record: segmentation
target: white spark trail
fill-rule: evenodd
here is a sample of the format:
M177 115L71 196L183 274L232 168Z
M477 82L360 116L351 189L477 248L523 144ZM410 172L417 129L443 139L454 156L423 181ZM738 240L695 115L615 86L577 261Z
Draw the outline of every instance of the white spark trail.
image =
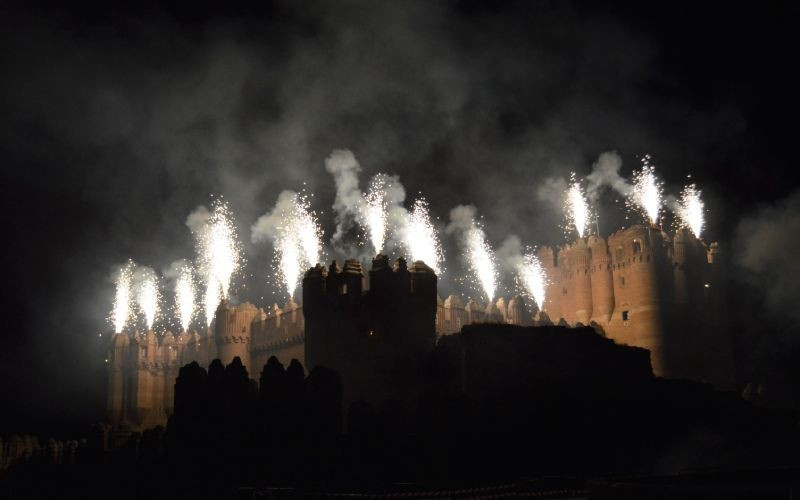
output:
M547 282L546 274L538 257L532 254L525 254L518 266L518 279L530 297L532 297L540 310L544 307L545 293Z
M467 257L469 263L489 301L493 300L496 291L497 273L497 267L492 250L487 241L484 231L473 220L473 226L468 230L466 235Z
M205 285L204 310L207 327L210 325L220 301L228 298L233 275L238 271L243 264L243 258L240 244L236 236L232 215L227 204L220 200L214 200L212 213L208 213L201 226L195 230L200 272Z
M376 254L381 253L385 242L387 230L388 204L386 193L388 187L391 181L390 177L384 174L378 174L371 179L369 189L364 199L363 217L367 227L368 236Z
M701 197L701 192L694 183L685 187L682 192L677 211L681 226L687 228L693 233L695 237L700 238L705 223L704 214L705 207Z
M183 332L188 331L190 325L196 310L195 302L196 296L196 290L194 273L192 267L188 265L184 265L180 270L175 287L175 312Z
M441 273L444 261L442 247L436 230L431 221L427 202L423 197L415 201L415 202L403 232L404 243L413 261L422 261L433 269L437 275Z
M158 279L154 271L148 268L143 268L138 271L139 276L138 280L136 296L137 307L144 317L147 330L152 330L156 318L159 311L161 296L158 284Z
M568 224L574 227L581 239L587 231L589 220L589 206L583 189L580 183L576 178L575 174L571 173L570 183L565 201Z
M650 164L650 156L646 155L642 161L643 164L642 169L634 173L633 180L633 189L629 197L626 201L628 207L640 211L652 226L657 223L663 203L663 188L661 183L656 176L654 166Z
M134 264L131 260L126 265L120 269L115 282L115 296L111 318L114 328L114 333L121 333L125 327L132 314L132 302L133 298L131 293L132 277Z

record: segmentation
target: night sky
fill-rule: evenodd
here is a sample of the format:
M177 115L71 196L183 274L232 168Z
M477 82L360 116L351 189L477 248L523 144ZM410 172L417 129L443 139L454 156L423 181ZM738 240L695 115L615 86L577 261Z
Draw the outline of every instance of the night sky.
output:
M670 193L678 194L689 174L703 191L709 213L706 240L720 240L731 263L741 320L735 333L739 382L760 381L785 390L788 404L798 404L800 265L800 192L794 174L800 80L796 77L798 6L788 3L709 7L692 2L629 2L610 7L563 2L287 2L159 7L146 2L127 7L85 5L71 9L34 2L0 4L0 126L3 317L0 338L0 434L32 432L73 435L104 416L105 367L114 267L131 258L160 272L178 258L194 258L193 240L184 222L191 211L221 194L234 212L249 265L238 281L237 298L261 305L285 299L267 279L272 247L250 242L250 225L271 208L282 189L308 189L329 238L333 231L335 186L323 163L333 149L350 149L362 165L361 186L377 171L398 175L411 200L422 193L443 228L453 206L474 203L496 248L512 233L527 245L563 244L561 213L546 189L573 171L587 176L602 152L617 151L626 177L648 153ZM607 189L596 203L604 236L626 222L619 196ZM456 245L444 235L450 275L442 277L443 292L460 291L453 278L461 272Z

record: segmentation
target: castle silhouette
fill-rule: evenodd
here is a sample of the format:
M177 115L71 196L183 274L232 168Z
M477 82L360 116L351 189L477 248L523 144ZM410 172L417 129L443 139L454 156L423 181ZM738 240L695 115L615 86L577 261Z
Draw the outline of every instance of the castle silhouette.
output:
M273 356L284 365L301 359L309 370L317 366L331 367L341 375L344 401L390 399L411 404L419 377L418 366L440 340L470 324L501 323L524 326L560 324L573 327L588 326L615 342L648 349L654 373L660 377L702 379L722 388L730 387L732 377L731 348L722 311L725 289L722 255L716 242L708 246L683 229L671 235L657 228L637 225L613 233L607 241L598 236L585 237L561 248L542 247L538 252L548 277L546 299L541 310L530 311L520 295L483 306L471 299L464 305L458 297L438 298L436 274L422 262L407 263L400 258L391 267L387 256L379 255L372 261L368 289L360 261L348 259L341 269L334 260L329 269L319 265L307 271L303 280L303 306L290 299L286 305L265 310L248 303L235 306L223 300L216 312L212 328L204 332L166 333L160 340L154 332L123 332L114 334L109 355L108 417L111 424L138 430L164 424L174 411L175 381L180 367L194 361L207 367L215 358L228 365L237 357L253 374Z

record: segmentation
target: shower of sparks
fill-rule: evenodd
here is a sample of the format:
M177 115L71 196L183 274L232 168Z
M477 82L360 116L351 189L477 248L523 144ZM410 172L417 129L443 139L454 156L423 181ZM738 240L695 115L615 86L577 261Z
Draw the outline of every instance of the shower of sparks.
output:
M693 233L695 237L699 238L704 227L704 204L701 198L701 193L693 183L685 187L682 192L677 211L681 226L686 227Z
M589 220L589 206L583 190L574 173L571 173L570 183L565 201L565 209L569 226L574 227L581 239L587 231Z
M653 226L657 223L663 203L662 196L662 185L655 175L654 167L650 162L650 156L646 155L642 161L642 169L634 173L633 178L633 189L626 203L629 208L640 211Z
M441 273L444 259L440 241L434 226L431 221L427 202L421 198L415 202L404 230L404 243L413 261L422 261L433 269L437 274Z
M222 299L228 298L232 277L243 264L243 259L240 245L235 232L232 215L226 203L215 199L211 215L196 235L198 247L200 270L206 288L204 298L204 310L207 327L211 325L216 309Z
M493 252L487 241L483 229L476 225L473 220L473 226L466 232L466 242L467 260L480 285L489 301L493 300L496 289L497 275L497 268Z
M188 331L189 326L195 313L195 305L196 291L194 273L192 267L187 264L182 267L178 276L175 287L175 313L183 332Z
M369 189L365 197L365 204L363 217L367 227L368 236L376 254L381 253L386 238L387 228L387 217L388 205L386 197L386 190L391 180L386 174L378 174L371 179Z
M134 265L130 260L118 273L115 284L115 295L111 317L115 333L121 333L126 325L132 314L132 296L131 291L132 277Z
M148 268L139 269L139 275L136 290L136 297L137 307L144 317L147 330L152 330L156 317L158 313L161 296L158 285L158 279L154 271Z
M290 298L294 294L299 282L304 267L312 267L320 261L322 231L318 223L307 199L300 195L294 195L290 208L281 214L281 222L277 229L277 233L275 237L275 257L277 261L278 274L286 288Z
M547 281L546 274L538 258L532 254L525 254L518 267L518 280L529 296L533 298L537 306L540 310L543 308L545 299L545 292Z
M310 202L304 197L298 196L297 201L297 228L303 253L307 267L312 267L319 263L321 256L321 248L322 230L314 213L310 208Z

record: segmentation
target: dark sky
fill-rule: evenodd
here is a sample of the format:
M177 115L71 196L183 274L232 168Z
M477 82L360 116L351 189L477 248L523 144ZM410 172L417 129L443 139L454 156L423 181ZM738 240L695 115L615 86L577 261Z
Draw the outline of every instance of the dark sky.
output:
M787 2L713 7L691 2L628 2L613 7L564 2L432 2L289 1L162 8L146 2L130 7L85 5L71 9L32 2L0 4L0 169L4 319L0 335L0 435L15 431L70 432L103 415L104 363L112 289L111 269L129 258L160 271L178 258L193 258L193 241L184 223L190 211L222 194L236 214L252 277L240 278L239 298L257 301L272 290L265 280L271 249L249 243L249 226L272 206L281 189L312 190L328 236L333 228L333 182L323 163L334 148L350 148L363 166L362 186L374 172L397 174L411 196L421 191L443 224L454 205L472 203L483 216L490 241L497 246L512 232L528 244L562 243L559 214L536 190L548 179L589 173L600 152L617 151L623 158L622 174L628 175L642 155L650 154L669 191L677 193L689 173L703 190L710 211L708 237L724 243L754 316L762 314L781 329L777 348L754 340L753 352L796 345L799 265L793 257L800 223L800 198L794 178L799 82L796 75L798 7ZM598 209L609 227L620 222L621 211L610 193Z

